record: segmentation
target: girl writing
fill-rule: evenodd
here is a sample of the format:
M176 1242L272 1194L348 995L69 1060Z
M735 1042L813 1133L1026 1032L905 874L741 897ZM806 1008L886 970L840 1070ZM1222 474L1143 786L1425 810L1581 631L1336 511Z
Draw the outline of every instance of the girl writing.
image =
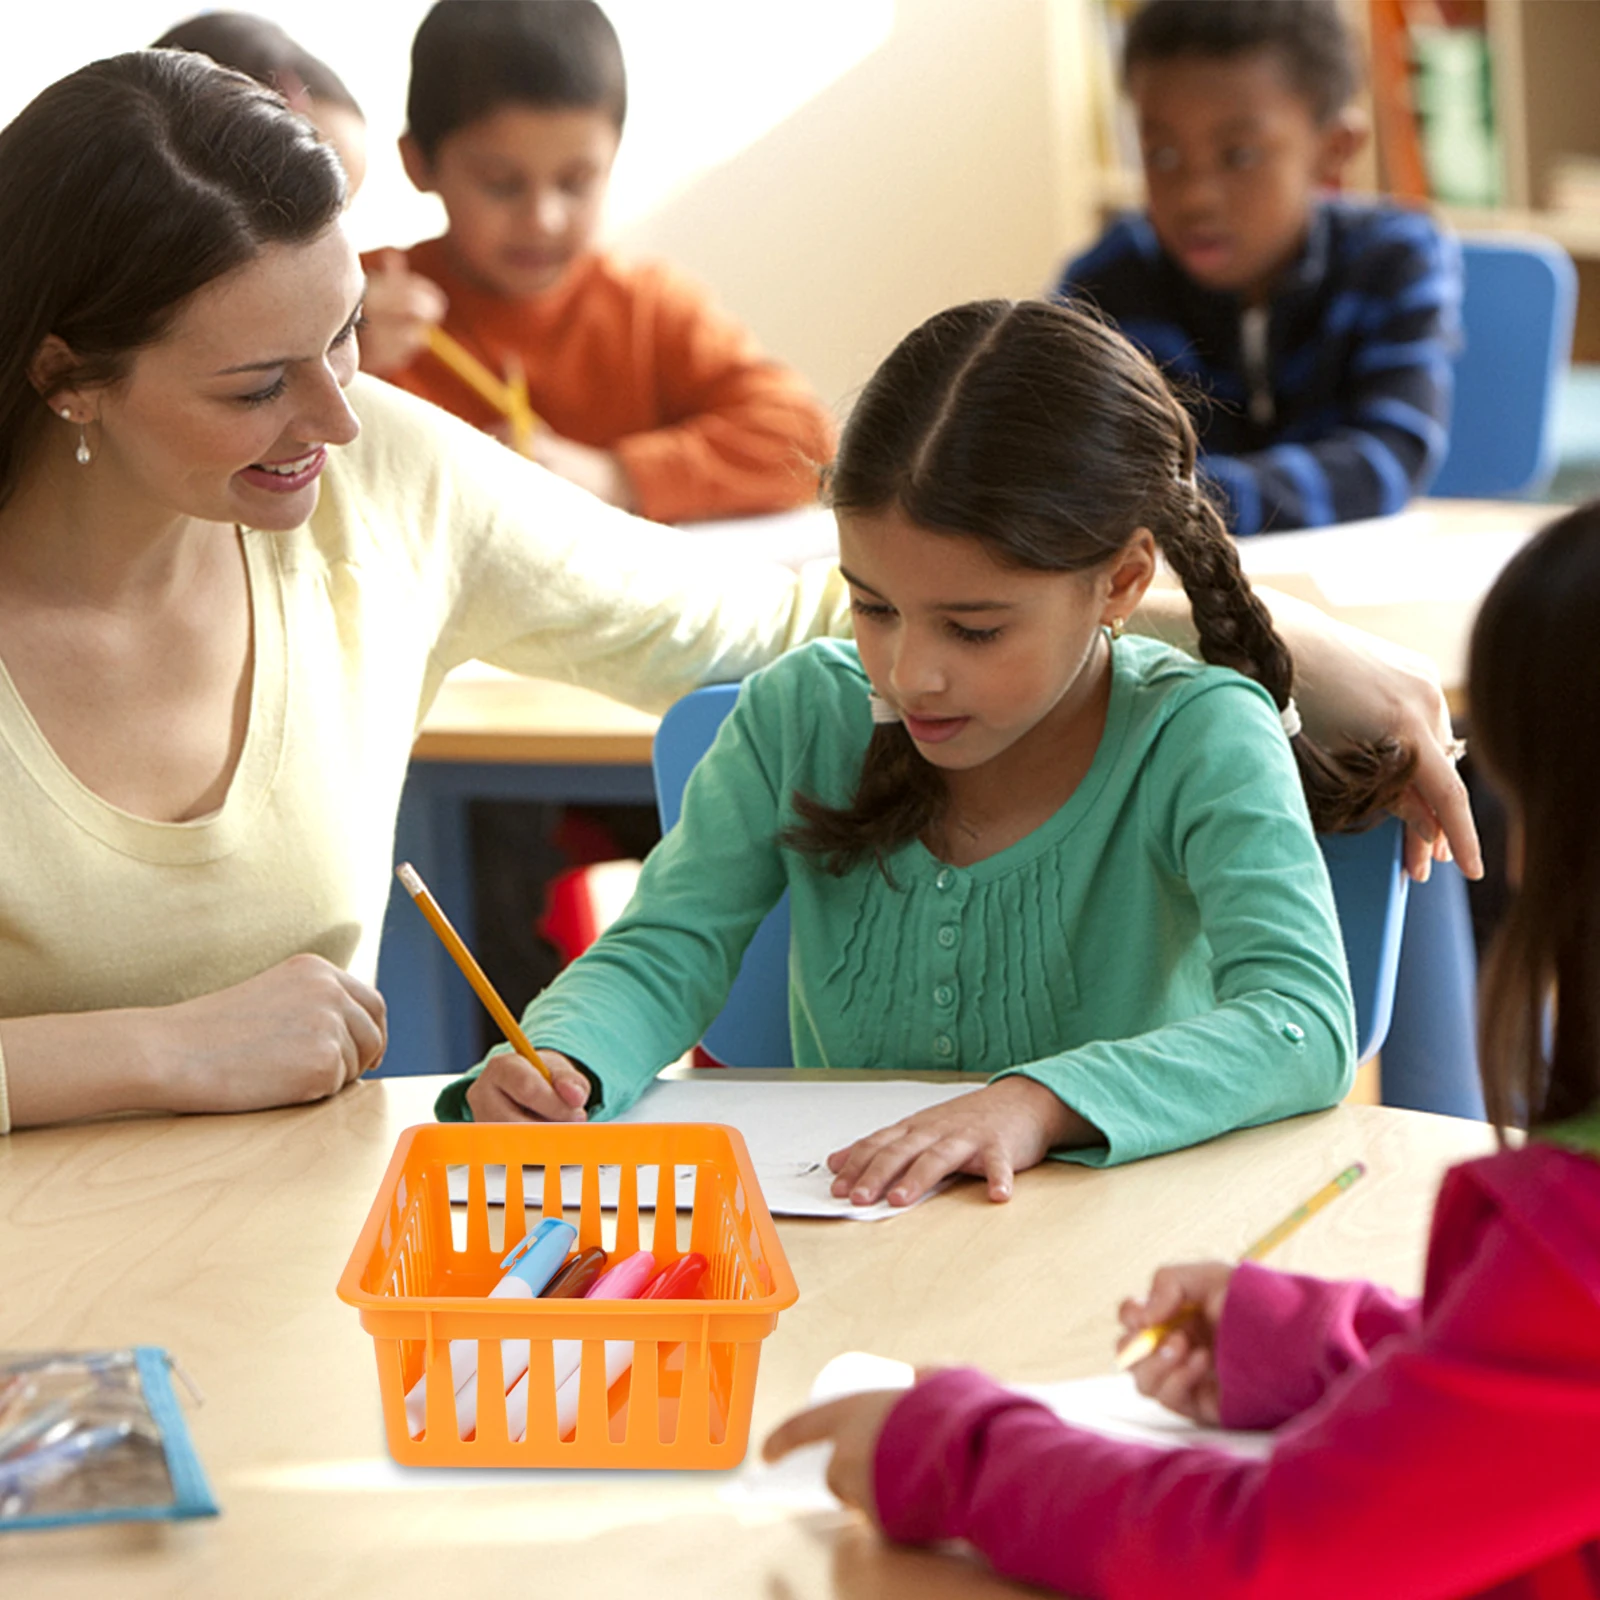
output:
M1282 1429L1270 1460L1249 1462L1213 1452L1166 1453L1077 1431L970 1371L943 1371L901 1394L861 1395L793 1417L767 1443L770 1458L818 1438L835 1443L830 1482L899 1540L970 1539L1006 1574L1083 1596L1144 1596L1166 1592L1176 1571L1191 1593L1249 1598L1600 1596L1600 896L1600 844L1592 825L1600 746L1600 503L1555 522L1512 562L1487 598L1473 638L1469 683L1477 751L1508 804L1515 897L1486 967L1481 997L1480 1064L1496 1124L1529 1126L1528 1142L1450 1172L1436 1206L1423 1300L1408 1303L1368 1283L1333 1284L1247 1265L1191 1264L1158 1272L1147 1299L1121 1310L1130 1334L1190 1305L1192 1320L1135 1368L1141 1389L1202 1422Z
M1411 761L1393 741L1332 759L1298 731L1289 654L1244 578L1221 520L1196 485L1194 431L1158 372L1119 335L1079 309L987 301L944 312L907 337L868 384L847 427L831 486L857 643L821 642L755 676L686 791L681 823L647 862L635 899L615 926L527 1010L524 1029L558 1069L552 1086L516 1057L498 1053L440 1097L440 1115L498 1119L615 1114L696 1039L720 1008L749 937L785 888L791 893L791 1023L798 1066L956 1067L991 1080L984 1087L873 1135L833 1157L836 1194L906 1203L955 1170L984 1174L993 1199L1008 1198L1014 1172L1061 1150L1087 1162L1118 1162L1335 1102L1353 1072L1351 1006L1331 894L1311 828L1347 825L1400 792ZM1154 577L1158 549L1184 583L1208 667L1121 629Z

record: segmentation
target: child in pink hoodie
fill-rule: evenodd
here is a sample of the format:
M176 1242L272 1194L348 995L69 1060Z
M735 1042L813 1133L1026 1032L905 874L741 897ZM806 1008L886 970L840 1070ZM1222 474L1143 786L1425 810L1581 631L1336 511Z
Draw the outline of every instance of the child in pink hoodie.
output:
M766 1444L769 1458L820 1438L835 1443L829 1483L900 1542L970 1541L1005 1575L1085 1597L1146 1597L1173 1593L1266 1600L1600 1597L1600 830L1595 826L1600 760L1600 501L1551 524L1508 567L1487 598L1473 635L1470 693L1477 751L1508 800L1518 892L1483 978L1480 1061L1495 1123L1528 1126L1528 1142L1448 1173L1435 1209L1423 1299L1410 1303L1379 1288L1212 1262L1162 1269L1145 1300L1121 1308L1130 1335L1190 1304L1200 1315L1134 1369L1141 1389L1199 1421L1280 1431L1270 1459L1249 1461L1208 1449L1169 1452L1081 1431L970 1369L940 1371L905 1393L856 1395L790 1418Z

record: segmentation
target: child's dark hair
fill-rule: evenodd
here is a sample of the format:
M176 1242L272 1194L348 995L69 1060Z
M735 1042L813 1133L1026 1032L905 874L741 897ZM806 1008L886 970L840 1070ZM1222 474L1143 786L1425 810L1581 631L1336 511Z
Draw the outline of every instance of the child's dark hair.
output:
M1590 502L1552 523L1519 552L1490 590L1475 626L1470 653L1469 690L1475 753L1507 800L1521 843L1520 880L1486 962L1480 989L1480 1060L1489 1111L1497 1126L1530 1126L1582 1113L1600 1100L1600 837L1595 826L1600 767L1600 502Z
M1138 529L1147 529L1188 594L1204 660L1235 669L1263 685L1281 710L1290 698L1293 680L1291 655L1241 571L1233 540L1195 477L1196 435L1184 408L1153 364L1111 327L1083 307L1038 301L983 301L941 312L906 337L871 378L848 419L827 485L831 504L841 514L896 510L921 528L980 540L996 558L1043 572L1086 571L1115 558ZM786 842L824 858L827 870L842 873L870 853L880 860L939 821L948 797L940 770L920 757L902 724L875 728L854 800L837 811L803 795L794 797L799 818ZM1402 792L1415 760L1393 740L1327 753L1302 733L1292 740L1313 822L1322 831L1359 827Z
M206 55L218 64L239 71L290 99L302 88L311 99L343 107L359 116L363 115L358 102L333 69L291 38L278 24L256 15L234 11L205 12L176 25L154 42L152 48L182 49Z
M409 134L430 161L447 136L509 104L549 110L573 109L602 111L621 130L626 114L626 79L620 44L611 23L594 0L439 0L424 18L413 40L407 108Z
M1361 84L1361 70L1354 40L1338 0L1148 0L1131 18L1124 41L1123 72L1126 81L1138 66L1183 58L1222 59L1264 51L1277 53L1298 93L1308 102L1319 125L1334 117L1353 100Z

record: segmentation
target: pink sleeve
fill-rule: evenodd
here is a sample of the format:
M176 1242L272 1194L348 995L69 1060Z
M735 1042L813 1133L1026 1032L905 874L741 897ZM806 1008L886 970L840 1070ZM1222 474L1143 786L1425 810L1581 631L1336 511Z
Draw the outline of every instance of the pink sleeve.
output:
M878 1446L874 1478L880 1517L889 1536L908 1541L966 1538L1004 1575L1085 1597L1139 1600L1173 1591L1243 1600L1348 1600L1351 1595L1431 1600L1476 1593L1544 1563L1567 1562L1600 1528L1600 1305L1549 1257L1500 1222L1483 1231L1471 1260L1431 1306L1426 1327L1396 1337L1280 1436L1270 1460L1248 1461L1205 1449L1171 1451L1103 1438L1067 1424L969 1371L944 1372L916 1387L890 1414Z
M1218 1337L1216 1354L1223 1426L1239 1429L1272 1429L1313 1406L1333 1383L1352 1370L1366 1368L1380 1343L1397 1335L1416 1332L1420 1319L1419 1303L1365 1282L1336 1282L1274 1271L1247 1263L1237 1268L1230 1280Z

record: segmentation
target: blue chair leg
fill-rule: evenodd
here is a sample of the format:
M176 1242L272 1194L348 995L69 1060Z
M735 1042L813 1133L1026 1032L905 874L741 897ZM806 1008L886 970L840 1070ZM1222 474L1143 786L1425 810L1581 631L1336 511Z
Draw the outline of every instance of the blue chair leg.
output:
M1403 934L1392 1022L1381 1050L1382 1100L1387 1105L1481 1120L1485 1115L1476 1051L1476 961L1465 881L1453 864L1436 865L1427 884L1411 886Z

